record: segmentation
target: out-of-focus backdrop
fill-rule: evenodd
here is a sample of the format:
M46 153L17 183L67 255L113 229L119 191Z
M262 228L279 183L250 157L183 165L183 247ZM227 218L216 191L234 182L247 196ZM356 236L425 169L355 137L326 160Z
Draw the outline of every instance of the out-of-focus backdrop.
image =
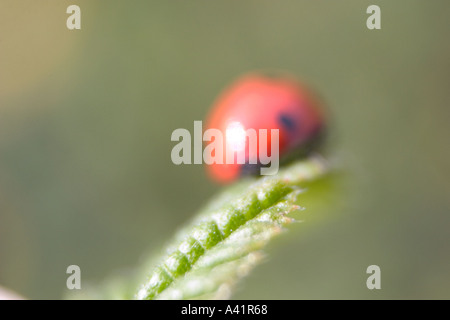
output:
M306 220L268 248L270 258L241 284L235 298L257 299L350 298L450 298L450 58L450 4L446 1L197 1L72 1L82 9L82 30L70 32L66 27L66 7L73 2L51 0L0 1L0 284L31 298L60 298L66 294L66 266L77 263L82 269L82 280L95 284L116 271L137 266L143 253L159 248L184 221L221 188L208 180L201 165L175 166L170 159L172 131L177 128L193 129L193 120L202 120L215 97L232 79L249 70L275 68L293 72L316 88L327 103L331 121L327 153L341 168L345 181L337 189L341 205L313 204L305 214L321 216L320 223ZM373 3L381 6L382 29L370 31L366 26L366 8ZM366 289L366 266L378 264L382 272L382 290Z

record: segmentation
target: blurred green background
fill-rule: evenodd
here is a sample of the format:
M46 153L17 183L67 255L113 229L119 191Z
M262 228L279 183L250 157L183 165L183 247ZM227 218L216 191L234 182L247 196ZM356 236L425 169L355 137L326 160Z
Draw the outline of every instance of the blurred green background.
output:
M137 266L144 252L159 248L184 221L221 188L208 180L201 165L176 166L170 161L171 133L175 128L193 129L193 121L203 119L213 100L224 86L244 72L255 69L278 68L292 72L314 86L327 103L331 120L327 156L337 162L346 177L335 189L341 203L334 206L327 195L309 205L304 217L318 216L322 219L306 219L268 248L269 258L240 285L235 299L313 299L320 298L387 299L450 298L450 141L450 58L450 5L448 1L258 1L72 1L0 0L0 284L31 298L61 298L66 292L66 266L74 264L81 266L83 282L97 283L116 271ZM366 267L373 264L381 266L383 289L371 291L366 288ZM82 13L82 30L70 32L66 27L68 4L80 5ZM382 30L366 29L367 6L378 3L382 12Z

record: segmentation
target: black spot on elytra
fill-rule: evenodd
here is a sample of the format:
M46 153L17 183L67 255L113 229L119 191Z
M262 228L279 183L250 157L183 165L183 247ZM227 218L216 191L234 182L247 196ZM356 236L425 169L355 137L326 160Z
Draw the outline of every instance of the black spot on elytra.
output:
M281 125L286 129L289 131L292 131L296 130L296 124L294 120L288 115L284 114L281 114L278 116L278 120Z

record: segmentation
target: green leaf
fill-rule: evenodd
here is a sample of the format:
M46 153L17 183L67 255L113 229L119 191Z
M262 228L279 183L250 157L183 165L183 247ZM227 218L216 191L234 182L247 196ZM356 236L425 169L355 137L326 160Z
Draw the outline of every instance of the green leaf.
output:
M327 172L327 165L322 158L316 156L293 164L283 169L275 176L247 179L227 189L207 205L188 225L178 232L157 264L153 268L147 279L137 293L137 299L224 299L230 297L234 287L238 281L250 272L264 257L263 249L270 240L285 230L284 227L294 220L288 214L301 208L296 204L302 183L317 179Z

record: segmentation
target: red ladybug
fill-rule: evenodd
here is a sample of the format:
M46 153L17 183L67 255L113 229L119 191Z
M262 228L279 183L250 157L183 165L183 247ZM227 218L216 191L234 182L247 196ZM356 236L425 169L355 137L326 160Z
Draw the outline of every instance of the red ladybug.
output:
M214 104L207 118L205 130L210 129L218 129L229 140L228 133L251 128L256 130L263 129L279 129L279 156L284 157L294 151L308 148L320 135L324 127L324 116L320 104L312 92L294 78L288 75L269 76L253 72L238 79L220 95ZM212 163L206 166L208 174L216 181L222 183L229 183L243 175L258 172L256 169L261 168L261 163L251 164L247 161L243 164L234 163L226 165L225 156L225 145L224 143L223 158L223 164ZM249 140L244 138L244 147L238 152L245 152L246 161L252 156L256 156L249 151ZM268 134L267 145L262 146L263 151L269 151L269 156L271 148L270 134ZM261 152L261 147L258 143L257 153Z

